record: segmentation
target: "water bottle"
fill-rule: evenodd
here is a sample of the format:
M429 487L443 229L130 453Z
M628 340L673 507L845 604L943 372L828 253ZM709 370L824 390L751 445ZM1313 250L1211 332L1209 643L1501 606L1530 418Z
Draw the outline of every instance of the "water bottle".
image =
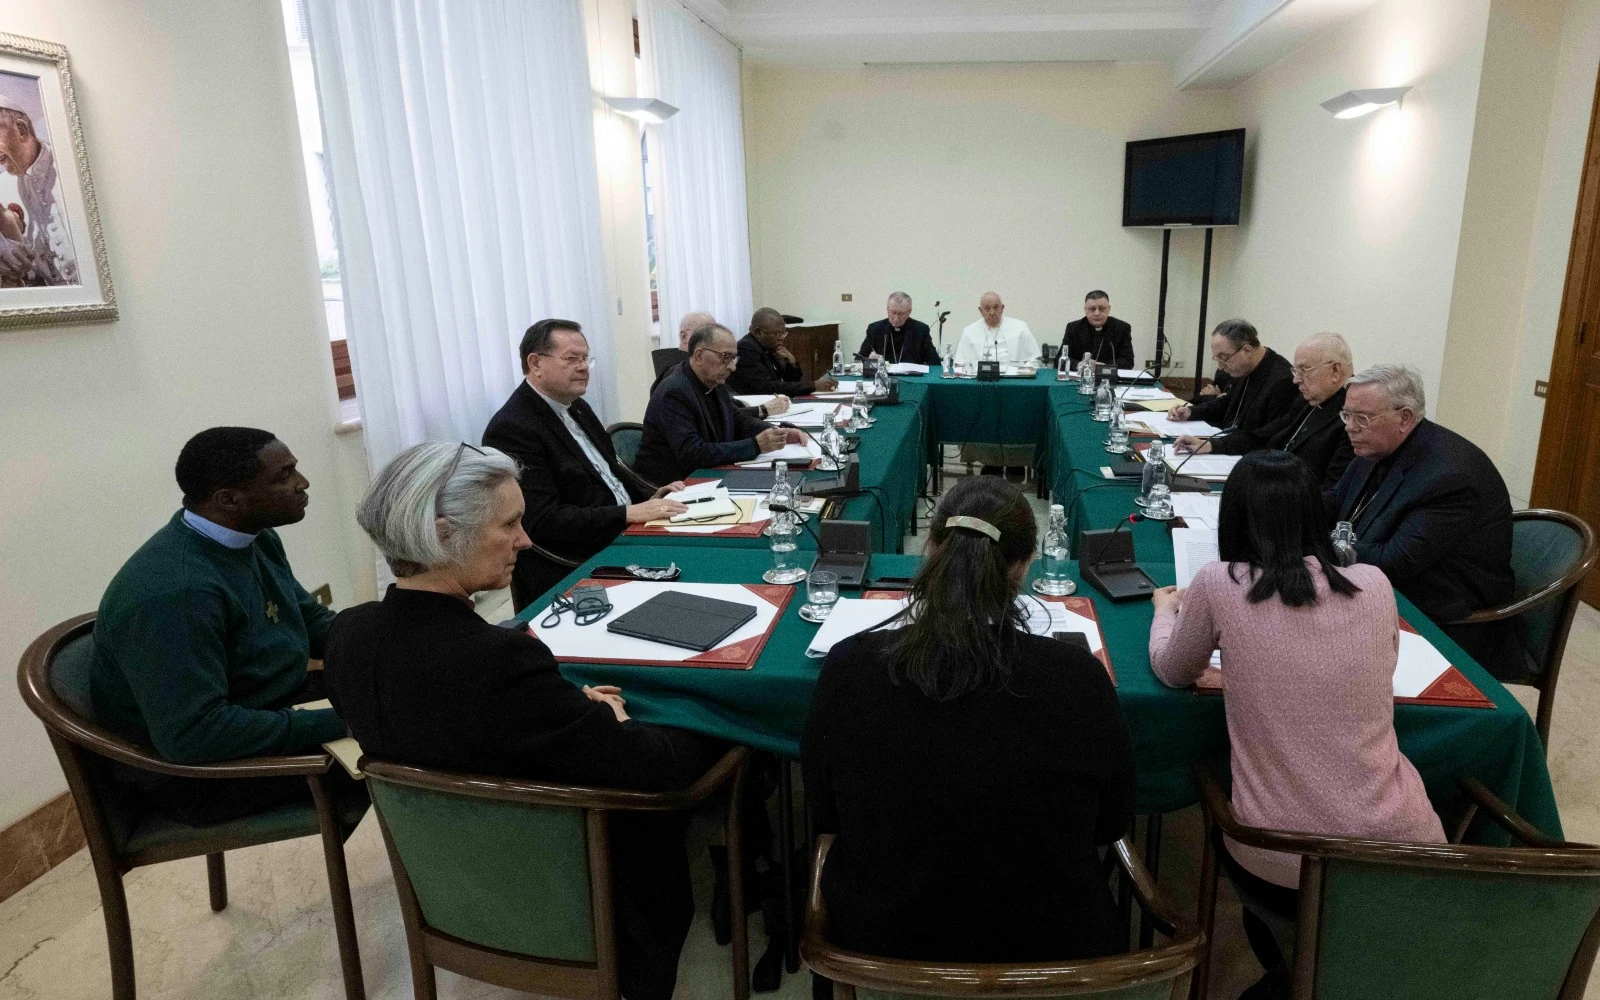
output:
M941 362L942 366L942 378L954 378L954 346L946 344L944 348Z
M1041 546L1042 575L1034 584L1034 590L1047 595L1062 596L1073 594L1076 586L1069 573L1069 558L1064 509L1061 504L1053 504L1050 509L1048 527Z
M1070 359L1067 354L1065 348L1061 348L1055 358L1056 376L1057 381L1064 381L1068 379L1071 372Z
M836 471L842 467L842 440L835 423L837 412L837 407L834 414L829 417L820 436L819 443L822 452L820 468L826 471Z
M1109 381L1100 381L1094 391L1094 407L1092 415L1093 420L1099 422L1107 422L1111 420L1115 403Z
M765 582L777 584L793 584L805 579L808 571L801 566L797 555L796 528L791 516L774 514L768 532L773 566L762 575ZM787 517L780 523L780 517Z
M1105 446L1105 451L1120 454L1126 452L1128 447L1129 433L1124 412L1120 406L1115 406L1109 425L1108 437Z
M771 514L765 534L771 535L780 530L787 520L793 521L792 509L795 501L794 489L788 475L788 463L783 461L775 461L774 465L775 477L766 499L766 503Z
M1172 478L1171 471L1165 462L1165 444L1157 438L1150 446L1145 455L1145 461L1143 469L1141 495L1135 502L1148 508L1153 488L1159 485L1167 486L1168 506L1170 511L1170 490Z
M851 429L859 430L869 425L870 421L868 411L869 403L864 382L858 380L852 401L852 411Z
M841 340L836 339L835 346L833 350L831 375L838 376L844 374L844 356Z
M1354 565L1358 560L1355 546L1357 539L1350 521L1338 521L1331 537L1337 563L1340 567Z
M1145 517L1152 520L1163 521L1171 520L1174 516L1174 509L1172 503L1171 488L1165 483L1157 483L1151 487L1148 503L1145 507Z
M874 380L873 397L879 399L886 399L889 393L889 377L886 363L878 365Z
M1086 351L1078 365L1077 370L1079 381L1079 395L1092 395L1095 391L1095 373L1096 369L1090 353Z

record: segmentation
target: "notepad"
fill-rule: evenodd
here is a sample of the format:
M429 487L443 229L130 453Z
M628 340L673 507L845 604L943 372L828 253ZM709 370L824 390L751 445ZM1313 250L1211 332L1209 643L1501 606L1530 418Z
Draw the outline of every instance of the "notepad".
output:
M722 482L719 478L705 481L688 486L685 489L667 494L665 499L684 503L696 501L716 494Z
M784 461L794 465L807 465L821 456L820 447L808 438L805 442L798 444L787 444L783 447L774 451L762 453L753 461L738 463L743 468L770 468L775 461Z
M726 489L717 488L704 494L684 501L689 508L684 512L673 516L669 519L673 524L688 523L705 523L714 518L723 517L740 512Z

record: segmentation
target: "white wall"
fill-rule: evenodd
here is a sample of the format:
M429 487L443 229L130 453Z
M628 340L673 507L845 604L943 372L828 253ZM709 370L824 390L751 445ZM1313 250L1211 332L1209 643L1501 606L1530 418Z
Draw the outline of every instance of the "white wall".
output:
M1064 323L1082 315L1083 294L1096 286L1110 291L1114 314L1133 324L1139 362L1153 356L1161 233L1120 228L1125 140L1238 126L1232 95L1225 92L1176 93L1167 67L1154 64L1057 63L1041 64L879 66L815 69L747 64L743 91L755 301L816 322L839 322L850 349L858 344L866 324L883 316L887 293L900 288L914 296L917 317L932 322L936 298L952 310L946 336L977 319L977 298L990 288L1003 294L1009 315L1026 320L1042 341L1059 341ZM1175 358L1193 365L1202 235L1183 231L1174 235L1167 321ZM1226 281L1234 230L1217 230L1212 289ZM748 318L718 317L742 333Z
M1249 216L1240 230L1229 282L1223 291L1225 308L1254 319L1268 344L1285 352L1313 331L1336 330L1350 340L1358 369L1380 361L1413 364L1424 374L1430 398L1437 399L1455 271L1489 5L1488 0L1383 0L1338 28L1322 33L1236 88L1247 127L1253 131L1247 185ZM1403 105L1353 120L1335 120L1318 103L1352 88L1411 85Z
M335 440L337 409L279 7L259 0L225 0L199 5L158 0L109 4L91 0L14 0L5 6L4 30L67 45L122 317L116 323L0 332L0 604L0 663L14 664L31 638L65 617L94 609L111 574L180 504L171 469L184 439L206 426L228 423L262 426L275 432L293 449L312 484L309 517L282 534L297 575L308 587L330 582L341 604L353 601L366 550L353 524L350 485L363 475L358 439ZM66 788L42 729L7 683L0 696L0 826L15 820Z

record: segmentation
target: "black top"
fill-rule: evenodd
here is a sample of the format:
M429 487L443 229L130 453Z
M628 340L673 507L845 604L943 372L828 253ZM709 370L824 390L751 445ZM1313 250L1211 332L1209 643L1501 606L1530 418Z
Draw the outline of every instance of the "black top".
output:
M748 334L739 340L737 347L738 361L736 370L730 375L727 383L733 393L744 395L779 394L792 397L812 394L815 384L806 379L799 365L786 361L759 341L754 334Z
M1362 506L1362 494L1379 463L1367 458L1354 458L1332 492L1339 520L1353 520L1359 561L1381 567L1394 586L1431 618L1442 624L1508 600L1513 594L1511 505L1504 481L1488 456L1465 438L1424 418L1386 462L1387 472Z
M683 788L697 777L701 760L684 760L671 731L644 724L618 722L609 706L591 700L562 676L548 647L522 630L501 628L483 621L468 603L448 595L390 587L383 600L350 608L339 614L327 638L325 677L328 695L367 755L400 763L498 776L655 791Z
M1049 960L1109 954L1116 949L1115 908L1095 848L1127 833L1133 816L1134 774L1129 741L1105 667L1088 653L1051 638L1024 637L1009 691L981 690L946 703L930 699L911 683L892 684L883 656L889 637L877 631L836 644L821 670L802 744L803 777L818 831L838 833L823 876L832 939L843 947L889 957L984 962Z
M726 386L708 389L696 378L691 365L681 364L660 381L652 395L645 414L643 434L634 469L648 481L663 484L682 479L694 470L756 459L760 451L754 437L769 426L747 410L739 410Z
M937 366L941 364L941 359L932 339L928 325L911 318L897 331L886 318L870 324L856 357L864 359L874 352L891 363L907 362Z
M1256 430L1271 422L1292 408L1296 400L1302 398L1292 380L1290 361L1266 347L1264 357L1250 374L1230 380L1227 389L1219 396L1205 397L1192 405L1190 419L1203 421L1225 430L1237 429Z
M513 578L514 601L519 611L569 573L570 568L547 557L551 554L580 563L610 544L626 527L625 506L620 504L550 404L524 380L488 424L481 442L513 456L521 467L520 483L526 504L522 526L536 547L519 552ZM634 502L649 499L654 490L616 458L610 438L588 404L581 398L572 403L569 411Z
M1061 348L1066 352L1070 363L1074 368L1088 352L1092 360L1103 363L1114 363L1119 368L1136 369L1134 350L1131 341L1131 326L1126 322L1110 316L1098 332L1091 326L1086 317L1066 324Z
M1254 430L1239 429L1211 439L1211 451L1218 454L1243 454L1262 449L1284 450L1297 455L1307 462L1318 475L1322 490L1333 488L1353 458L1352 447L1339 414L1344 404L1346 389L1341 387L1337 393L1317 406L1313 406L1300 397L1294 406L1275 419Z

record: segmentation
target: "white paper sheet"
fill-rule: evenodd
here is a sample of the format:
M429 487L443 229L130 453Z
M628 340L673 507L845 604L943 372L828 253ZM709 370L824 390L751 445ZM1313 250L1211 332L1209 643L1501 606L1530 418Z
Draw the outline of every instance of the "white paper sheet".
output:
M831 400L795 404L787 412L767 418L770 424L787 423L807 429L819 429L824 428L830 416L836 410L840 410L840 420L849 419L853 411L850 405Z
M1170 455L1165 459L1168 466L1176 471L1181 465L1183 475L1210 480L1225 480L1243 456L1235 455L1202 455L1180 454Z
M1206 564L1217 561L1219 557L1216 533L1214 529L1188 528L1175 528L1171 531L1177 587L1188 587L1197 571Z
M686 522L700 521L735 514L738 510L727 490L717 489L706 496L689 503L687 511L669 518L674 524Z
M771 468L774 461L784 461L794 464L806 464L822 456L820 446L809 438L801 444L787 444L782 448L775 451L760 454L756 460L738 464L744 468Z
M1178 398L1176 395L1158 387L1148 386L1134 386L1118 392L1123 400L1130 402L1137 402Z
M1135 381L1133 380L1153 382L1154 378L1153 374L1142 370L1128 369L1121 369L1117 369L1118 379L1122 381Z
M1183 492L1173 494L1171 498L1175 514L1185 519L1191 528L1207 528L1215 530L1218 526L1221 495L1217 493L1204 493Z
M1027 613L1028 630L1035 635L1050 636L1057 632L1078 632L1085 635L1091 653L1098 653L1103 645L1097 623L1092 619L1072 611L1059 602L1042 599L1026 593L1018 596L1017 602Z
M753 394L751 395L734 395L733 398L739 403L747 407L753 407L765 405L777 397L773 394Z
M825 657L836 643L861 632L873 629L898 613L905 607L909 599L859 599L841 598L835 605L807 648L806 655L813 658Z
M898 362L890 364L888 371L893 375L926 375L930 369L930 365L906 362Z
M683 661L700 654L696 651L607 632L604 624L637 607L658 593L674 591L750 605L756 609L755 617L728 636L717 648L765 634L779 609L743 585L648 581L629 581L605 590L613 608L605 620L588 626L577 626L571 612L562 615L559 625L547 629L541 625L550 608L547 603L530 620L530 631L544 643L557 658Z
M1451 666L1444 656L1426 639L1421 636L1402 629L1399 634L1398 656L1393 681L1394 695L1398 697L1418 697Z
M667 494L666 499L686 503L693 500L715 495L720 487L721 480L717 479L691 485L682 490Z
M1166 413L1152 411L1135 413L1128 416L1128 422L1145 425L1151 432L1167 438L1174 438L1185 435L1200 437L1209 437L1221 433L1221 429L1202 421L1176 421L1169 419Z

